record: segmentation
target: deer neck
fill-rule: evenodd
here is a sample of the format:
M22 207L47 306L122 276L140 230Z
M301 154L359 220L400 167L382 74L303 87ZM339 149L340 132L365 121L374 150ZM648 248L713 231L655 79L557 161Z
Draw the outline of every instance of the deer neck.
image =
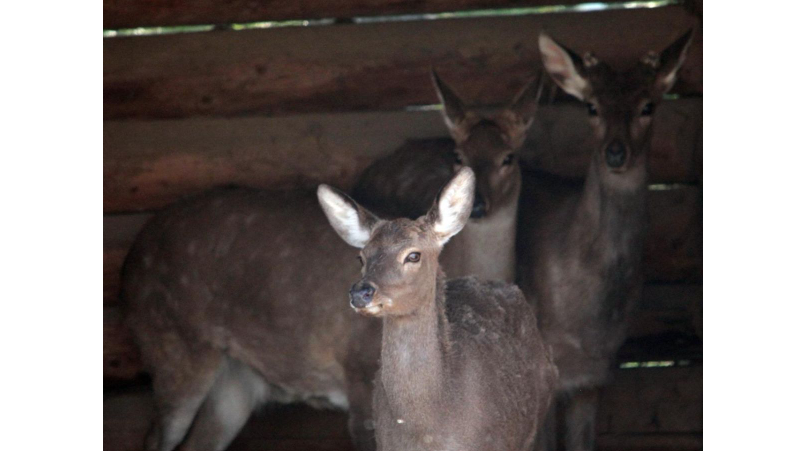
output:
M589 169L581 199L578 206L577 218L582 225L582 232L595 237L595 239L585 241L594 246L601 246L604 251L594 255L604 255L615 260L620 256L638 252L644 231L646 212L647 178L646 164L642 161L622 174L614 174L607 170L597 158L593 158Z
M381 363L381 380L394 421L399 420L411 424L434 424L425 421L435 420L433 413L441 397L445 376L445 354L450 348L450 327L446 317L445 306L445 283L444 274L439 270L436 285L429 293L430 298L424 300L423 307L413 314L401 317L388 317L384 319L382 340Z
M445 247L442 253L442 264L451 278L468 276L473 275L485 280L501 280L512 283L515 279L516 263L515 255L518 202L514 201L492 213L489 217L476 220L470 220L461 232L452 239Z

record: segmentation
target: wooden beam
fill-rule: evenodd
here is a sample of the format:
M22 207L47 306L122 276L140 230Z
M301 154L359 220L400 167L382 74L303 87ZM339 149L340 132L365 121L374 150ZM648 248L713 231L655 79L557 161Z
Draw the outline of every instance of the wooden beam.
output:
M407 14L422 14L485 9L515 8L552 5L556 3L563 5L582 4L585 0L510 0L344 0L322 2L311 0L103 0L103 29L185 25L242 23L295 20Z
M602 393L598 437L598 448L603 451L636 450L640 451L659 450L699 451L702 447L702 367L637 370L617 370L612 384ZM345 412L318 410L300 405L276 406L259 411L250 420L230 446L228 451L241 451L250 449L329 451L353 451L347 431L347 417ZM153 404L149 388L144 387L135 391L107 392L104 398L103 450L108 451L139 451L152 416Z
M697 21L680 5L662 8L579 13L307 27L289 27L263 30L229 31L104 39L104 118L175 118L195 116L278 115L285 113L400 109L409 105L438 103L428 75L433 64L464 98L482 106L508 102L523 83L541 68L537 42L538 33L544 28L566 45L581 52L591 49L601 59L618 66L632 63L649 50L662 50ZM681 94L702 93L702 36L697 34L674 90Z
M439 111L419 112L315 114L275 118L260 117L242 118L200 118L180 120L138 121L108 121L104 123L104 209L106 213L160 208L182 197L220 185L233 183L263 188L310 188L320 183L328 183L344 188L352 187L361 172L374 160L389 154L409 139L425 139L448 136ZM535 167L557 174L576 177L585 173L590 153L591 133L583 106L570 105L542 106L530 133L531 137L521 157ZM698 180L701 156L696 150L702 139L702 99L666 101L656 113L653 144L649 159L652 182L694 182Z

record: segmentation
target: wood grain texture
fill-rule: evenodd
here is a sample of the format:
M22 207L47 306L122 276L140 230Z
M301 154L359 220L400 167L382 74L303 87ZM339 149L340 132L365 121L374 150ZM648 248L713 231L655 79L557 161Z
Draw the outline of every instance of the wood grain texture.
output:
M345 18L364 16L433 13L482 9L514 8L536 6L548 6L555 3L551 0L330 0L324 2L313 0L103 0L103 29L112 29L151 26L245 23L267 21L280 21L304 19ZM585 0L559 0L558 4L579 4Z
M612 383L602 394L598 438L598 450L605 451L640 450L675 450L692 451L702 449L702 367L638 370L618 370ZM303 406L292 405L268 408L255 414L230 446L228 451L267 450L349 451L353 449L347 433L347 418L345 412L316 410ZM152 414L152 397L147 387L132 391L105 393L103 410L103 439L105 451L139 451Z
M361 172L374 160L387 155L410 139L429 139L448 136L439 111L418 112L314 114L275 118L262 117L240 118L200 118L180 120L133 121L108 121L104 123L104 209L105 213L145 210L160 208L176 200L220 185L237 184L263 188L311 188L320 183L329 183L346 189L352 186ZM522 153L522 159L540 169L561 175L576 177L584 174L588 166L592 136L583 106L571 104L541 107L530 133L530 138ZM666 101L656 113L653 144L649 159L652 182L696 182L700 176L702 133L702 99Z
M694 24L697 19L679 5L663 8L596 12L347 25L197 33L104 39L104 118L176 118L196 116L279 115L286 113L400 109L409 105L438 103L429 75L431 65L466 98L477 104L490 105L507 101L541 66L536 37L544 27L564 44L581 53L592 49L598 57L616 66L630 64L650 50L661 50ZM698 32L674 90L682 94L702 93L702 37Z

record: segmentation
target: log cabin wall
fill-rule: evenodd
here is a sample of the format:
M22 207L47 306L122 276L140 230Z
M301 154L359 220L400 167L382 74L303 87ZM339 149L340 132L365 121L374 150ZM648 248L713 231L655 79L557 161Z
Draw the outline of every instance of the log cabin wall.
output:
M324 182L348 189L366 166L410 140L436 140L448 136L439 114L430 107L438 102L428 74L432 65L466 99L478 105L503 105L541 66L536 37L543 28L572 49L591 50L611 64L628 61L650 50L663 48L692 25L696 35L674 89L657 113L651 157L650 230L645 249L646 284L641 309L620 357L614 382L604 391L598 432L600 449L702 449L702 1L682 3L675 1L580 5L575 0L342 0L327 2L308 0L104 0L104 377L104 449L114 451L140 449L151 404L137 350L122 323L118 294L120 266L138 230L155 211L183 197L230 183L267 188L309 188ZM558 174L580 176L587 168L590 133L583 107L553 89L540 109L522 157L526 164ZM252 420L230 449L351 449L343 414L286 406Z

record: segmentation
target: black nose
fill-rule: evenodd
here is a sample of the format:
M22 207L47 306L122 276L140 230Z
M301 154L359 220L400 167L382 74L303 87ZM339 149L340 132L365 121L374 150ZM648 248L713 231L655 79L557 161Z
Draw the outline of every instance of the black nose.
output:
M486 203L482 195L476 192L475 194L473 206L470 217L473 218L481 218L485 216L487 212L487 208Z
M350 303L353 308L363 308L370 304L376 289L368 283L364 282L358 282L351 287L350 294Z
M618 168L624 165L626 158L626 154L624 145L620 141L616 140L613 141L607 146L605 154L606 154L606 160L609 167L614 168Z

